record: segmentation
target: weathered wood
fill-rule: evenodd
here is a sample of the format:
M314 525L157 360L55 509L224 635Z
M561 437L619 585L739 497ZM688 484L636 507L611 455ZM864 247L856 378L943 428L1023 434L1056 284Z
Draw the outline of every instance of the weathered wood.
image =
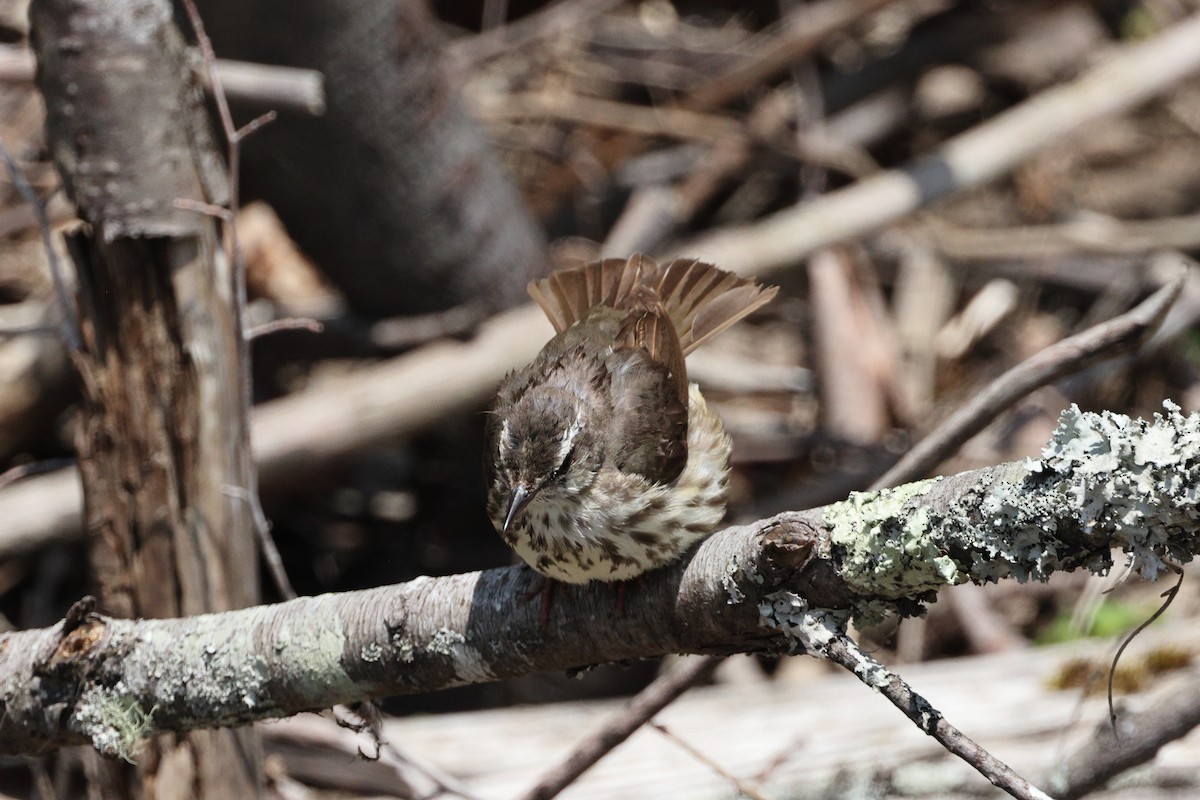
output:
M824 674L817 663L800 657L783 663L775 680L694 689L656 717L666 728L733 775L760 789L768 797L977 797L988 787L969 766L956 760L890 706L845 672ZM897 671L961 728L1031 779L1042 780L1107 724L1103 694L1081 697L1079 689L1055 690L1050 682L1072 659L1085 658L1100 667L1111 655L1113 642L1092 640L989 656L898 666ZM383 737L407 755L461 781L478 798L496 799L518 797L550 766L558 762L624 704L622 700L554 704L388 720ZM735 797L730 783L653 729L642 729L561 794L564 800ZM1200 739L1193 735L1173 745L1138 782L1142 784L1171 783L1189 775L1193 793L1200 756ZM1119 696L1121 706L1132 711L1150 706L1158 699L1188 693L1197 676L1193 669L1151 680L1144 691ZM1196 648L1195 625L1179 624L1143 635L1122 663L1133 664L1153 648ZM278 749L272 740L293 737L293 725L303 730L306 720L298 718L266 727L269 751ZM1185 784L1175 793L1137 795L1162 798L1190 796ZM361 769L350 765L343 780L353 781ZM866 787L874 780L891 791L869 792Z
M38 82L47 104L47 140L68 191L87 225L67 237L77 274L83 343L73 357L82 377L83 395L77 437L91 567L102 609L123 617L188 616L250 605L257 599L257 563L249 509L229 491L247 485L248 447L240 395L241 374L231 268L222 255L216 220L176 206L178 198L221 204L227 195L222 165L169 1L151 0L82 4L68 0L39 0L31 6L32 38L38 58ZM163 798L256 796L260 779L258 743L246 730L160 736L140 754L134 776L112 765L104 794Z

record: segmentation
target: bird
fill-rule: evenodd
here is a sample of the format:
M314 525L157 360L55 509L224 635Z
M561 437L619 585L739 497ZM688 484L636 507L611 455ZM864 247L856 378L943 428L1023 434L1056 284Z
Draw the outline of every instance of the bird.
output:
M673 562L714 531L725 515L731 445L720 418L687 376L685 356L772 299L778 291L697 260L677 259L661 265L639 252L627 259L603 259L529 283L528 293L543 310L557 332L529 365L508 374L500 384L486 426L487 512L498 533L525 563L546 578L542 611L544 627L554 583L623 582Z

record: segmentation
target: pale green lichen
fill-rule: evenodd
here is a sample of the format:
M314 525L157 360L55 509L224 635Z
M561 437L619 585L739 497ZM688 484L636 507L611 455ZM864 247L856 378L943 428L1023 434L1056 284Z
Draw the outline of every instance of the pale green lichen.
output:
M921 499L939 479L930 479L879 492L854 493L845 501L834 504L825 511L824 520L841 564L841 577L852 589L863 594L891 598L909 597L939 586L961 582L957 564L943 552L939 531L932 525L929 510L921 504Z
M124 694L123 685L119 683L110 689L93 686L84 693L76 706L75 718L81 732L88 737L95 749L105 757L122 759L132 764L141 744L154 730L152 719L157 706L147 711L133 698Z
M1183 416L1178 406L1168 401L1152 420L1136 420L1113 413L1083 413L1074 405L1062 413L1059 425L1039 459L996 467L955 498L929 498L932 482L925 481L886 492L859 494L828 509L829 553L846 584L863 598L854 611L861 618L875 619L932 590L962 581L1044 580L1055 571L1085 569L1101 575L1112 567L1112 548L1120 549L1144 577L1155 578L1169 562L1188 562L1198 550L1196 529L1200 516L1200 415ZM913 613L915 607L909 603L903 613Z

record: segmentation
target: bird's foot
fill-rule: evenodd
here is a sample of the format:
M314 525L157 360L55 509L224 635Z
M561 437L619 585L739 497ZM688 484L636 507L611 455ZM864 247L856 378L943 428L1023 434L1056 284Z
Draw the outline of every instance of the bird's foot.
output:
M559 582L554 579L540 575L542 583L533 587L523 596L523 602L527 602L540 595L541 599L541 604L539 616L539 632L544 632L547 626L555 592Z

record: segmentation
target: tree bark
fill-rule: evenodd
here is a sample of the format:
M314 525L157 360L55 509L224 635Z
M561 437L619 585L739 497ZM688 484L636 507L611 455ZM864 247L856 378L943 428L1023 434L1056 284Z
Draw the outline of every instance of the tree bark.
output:
M563 589L543 626L538 603L526 599L541 579L524 566L436 578L422 577L404 584L176 620L117 621L80 610L52 628L0 635L0 753L22 753L86 740L104 751L151 731L241 724L378 696L434 690L548 670L573 670L604 662L681 653L763 652L820 654L821 633L852 618L876 623L882 615L917 615L941 587L971 581L1044 580L1055 572L1081 569L1107 575L1117 548L1147 578L1155 578L1170 563L1188 563L1200 550L1194 531L1198 505L1193 489L1200 481L1200 414L1185 418L1172 406L1152 421L1068 410L1041 460L1006 464L860 495L830 506L786 514L717 532L676 564L641 576L617 615L610 586L599 581Z
M228 200L224 171L168 0L80 3L73 0L35 0L31 7L32 38L38 58L38 82L47 106L47 140L68 191L87 224L67 237L78 278L82 347L73 357L82 377L83 397L77 438L91 566L102 609L121 617L175 617L243 607L257 599L257 566L250 511L235 489L247 486L249 456L241 394L242 372L231 268L222 253L216 220L175 206L179 198L219 205ZM139 752L134 773L113 762L105 772L106 794L149 798L254 797L259 787L259 746L249 730L164 735Z

